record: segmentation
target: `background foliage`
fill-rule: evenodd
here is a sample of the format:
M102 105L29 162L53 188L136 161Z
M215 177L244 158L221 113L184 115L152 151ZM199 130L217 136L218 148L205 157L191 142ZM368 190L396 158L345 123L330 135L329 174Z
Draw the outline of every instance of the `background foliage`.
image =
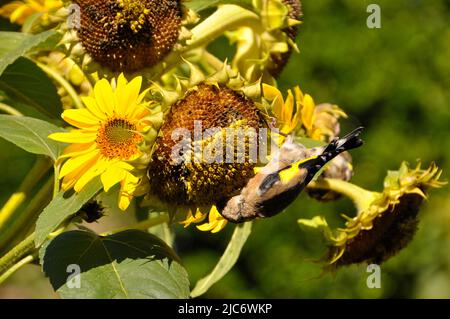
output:
M353 152L355 165L355 182L369 189L380 190L387 169L397 169L403 159L414 163L418 158L427 164L434 159L444 170L444 179L448 179L450 167L450 27L448 20L450 13L450 0L377 0L382 10L382 28L370 30L366 26L366 6L375 1L353 0L303 0L304 19L298 42L301 53L294 56L279 81L283 89L299 84L319 102L330 102L338 104L352 116L343 124L343 132L362 124L367 127L364 147ZM432 200L422 208L420 229L409 247L382 266L382 288L371 290L366 287L366 267L362 265L345 268L335 274L323 274L320 265L313 261L323 253L318 251L318 239L299 229L296 220L322 214L336 226L343 222L337 213L353 214L353 207L349 201L343 200L327 205L319 205L303 194L288 211L268 220L254 222L252 233L234 269L220 282L212 287L204 297L227 298L252 297L293 298L436 297L450 298L450 193L448 187L431 192ZM225 248L232 229L213 235L175 226L177 235L175 246L190 275L190 282L194 283L212 269ZM2 168L0 183L0 201L4 202L12 190L16 188L32 165L34 157L0 138L0 161ZM39 268L31 265L21 270L0 288L0 297L51 297L55 296ZM225 40L212 45L212 50L221 57L233 54ZM3 30L9 28L3 20L0 26ZM129 218L123 215L119 219Z

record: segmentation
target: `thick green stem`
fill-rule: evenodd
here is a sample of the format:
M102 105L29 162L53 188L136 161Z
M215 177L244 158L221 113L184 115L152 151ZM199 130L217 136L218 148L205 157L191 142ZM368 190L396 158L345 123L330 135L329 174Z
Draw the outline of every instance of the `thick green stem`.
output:
M26 238L11 250L7 254L0 258L0 277L4 280L8 277L4 275L9 271L9 269L22 260L26 256L33 253L35 249L34 238L34 233Z
M21 242L8 252L7 254L0 258L0 284L3 282L19 269L23 266L34 260L37 256L37 253L40 247L41 246L36 247L34 241L35 237L35 233L33 232ZM51 233L47 238L50 239L54 238L63 232L70 223L70 219L57 230Z
M330 190L336 192L345 196L351 199L354 203L358 211L359 212L365 210L376 198L378 194L373 192L368 191L354 184L344 181L336 179L332 179L324 178L310 183L307 188L313 189L317 189Z
M251 27L259 30L261 27L260 17L254 12L235 5L224 5L220 7L210 16L201 23L191 30L192 34L192 38L187 43L189 50L206 45L225 33L225 32L236 29L240 27Z
M1 232L0 251L2 251L9 246L13 245L16 238L21 238L21 236L26 236L30 231L39 214L52 198L53 180L50 178L39 190L31 200L26 208L22 211L15 214L8 224Z
M5 227L10 225L11 221L16 218L15 213L17 209L25 200L39 181L48 171L51 166L51 164L49 160L43 157L38 157L35 163L30 171L27 175L17 191L13 194L11 196L5 204L0 211L0 246L1 248L5 231Z
M228 31L234 30L240 27L251 27L257 30L263 28L260 22L260 18L255 12L248 10L236 5L230 5L226 4L219 7L214 13L191 30L192 37L187 42L185 47L178 51L174 51L167 56L162 63L160 63L155 67L145 72L147 77L152 78L160 76L175 66L182 61L183 56L186 60L197 49L207 45Z
M28 255L17 263L8 269L4 274L0 276L0 285L8 278L13 274L19 269L25 265L33 261L35 257L34 255Z

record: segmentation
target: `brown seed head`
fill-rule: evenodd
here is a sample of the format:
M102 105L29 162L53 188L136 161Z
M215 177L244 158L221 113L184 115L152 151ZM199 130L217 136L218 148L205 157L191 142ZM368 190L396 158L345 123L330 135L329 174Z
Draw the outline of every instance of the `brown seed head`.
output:
M99 63L115 71L125 71L130 72L155 65L166 55L171 51L179 36L182 22L182 11L180 0L75 0L74 2L80 6L81 12L81 25L78 35L86 51Z
M182 128L188 130L194 139L194 130L196 121L201 121L201 127L203 131L212 128L233 128L252 129L257 130L263 123L254 102L240 93L223 86L217 86L203 84L188 92L185 97L172 106L171 111L161 129L162 134L156 141L157 148L154 153L148 172L152 191L162 200L169 203L180 205L211 205L231 197L247 183L248 179L252 177L255 164L249 161L248 144L245 148L244 161L240 163L203 162L187 161L175 164L172 160L172 152L175 146L179 141L172 139L172 133L177 129ZM224 157L226 153L226 139L224 136L222 146ZM232 151L238 149L233 147ZM246 139L246 144L250 142Z

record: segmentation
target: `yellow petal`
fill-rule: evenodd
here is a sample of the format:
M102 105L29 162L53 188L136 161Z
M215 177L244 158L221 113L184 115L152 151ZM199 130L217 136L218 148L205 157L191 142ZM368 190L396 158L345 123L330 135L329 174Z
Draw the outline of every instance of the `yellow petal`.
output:
M68 123L78 128L83 129L97 129L101 121L102 120L98 118L92 113L87 109L71 109L69 110L65 110L61 115L64 120Z
M114 167L109 168L101 175L101 179L103 186L105 192L107 192L115 185L125 179L126 175L126 171L118 166L114 166Z
M224 220L219 221L216 226L211 232L212 233L216 233L224 229L228 222L228 221L224 219Z
M125 179L121 181L121 189L119 193L119 197L118 206L122 211L125 211L129 206L131 202L131 201L134 197L134 195L133 195L137 188L139 184L140 180L139 178L129 173L127 173Z
M96 132L91 131L77 130L73 130L69 132L54 133L49 135L48 138L61 142L74 144L72 143L86 143L93 142L96 140L97 136Z
M107 167L107 163L103 160L100 158L96 160L95 164L85 171L83 175L78 179L74 186L74 188L76 192L80 192L84 187L89 182L96 177L100 175L105 171Z
M94 159L94 157L99 157L100 155L98 150L94 150L85 154L71 158L66 161L61 168L60 173L60 179L76 170L79 170L81 166L82 167L88 162Z
M70 174L69 174L63 178L62 184L61 186L63 191L65 191L73 187L78 179L80 178L83 173L83 170L77 170L79 171L75 171Z
M212 207L209 213L209 222L205 223L196 227L202 231L211 231L212 233L216 233L223 229L226 225L227 224L227 220L219 213L216 206L212 206Z
M89 111L91 111L94 115L100 119L104 120L108 118L107 117L106 110L102 110L99 106L94 98L89 96L90 97L81 97L82 100L85 105Z
M115 107L116 104L114 100L115 98L110 83L106 79L102 79L95 84L94 91L94 96L98 106L100 110L111 116L114 115Z
M291 90L288 90L288 95L284 104L284 106L282 110L282 115L281 119L286 123L290 123L291 120L293 115L294 109L294 97Z
M185 228L189 226L190 224L195 223L199 223L203 221L208 215L209 214L204 214L199 210L201 209L197 208L195 214L192 214L192 212L190 209L187 216L185 220L180 222L180 224L183 224Z
M141 88L142 82L142 77L139 76L135 78L125 86L118 86L115 92L117 99L118 103L117 107L117 111L119 115L126 115L131 113L135 108L138 102L139 93Z
M94 158L89 161L84 163L79 169L72 172L67 175L63 178L62 186L63 190L67 190L73 187L76 183L83 175L88 170L93 166L94 166L96 162L98 159L94 157Z
M128 82L123 73L121 73L118 78L116 90L119 89L125 88Z
M280 91L275 87L270 85L264 84L263 85L263 94L266 99L273 102L273 112L276 116L281 118L284 102L283 97Z
M81 155L96 149L96 144L94 143L88 143L84 144L72 144L65 148L62 155L60 155L59 159L64 159L70 157Z
M313 126L314 121L313 120L314 111L315 107L314 101L310 95L306 94L305 95L303 100L302 117L302 122L305 127L309 130L311 130Z
M210 231L214 229L217 226L218 222L216 221L214 222L210 222L202 224L203 225L195 226L201 231Z

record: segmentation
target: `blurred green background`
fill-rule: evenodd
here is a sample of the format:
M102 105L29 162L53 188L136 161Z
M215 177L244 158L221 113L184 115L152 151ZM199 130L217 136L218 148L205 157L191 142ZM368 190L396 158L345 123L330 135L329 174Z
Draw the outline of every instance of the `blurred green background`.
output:
M293 56L279 83L284 90L297 85L315 98L316 103L331 102L340 105L351 117L342 124L343 132L362 124L366 129L364 136L366 143L363 148L353 151L355 171L354 182L368 189L380 191L387 169L396 170L404 159L414 165L419 158L427 167L432 160L444 169L443 178L448 180L450 164L450 0L381 0L375 1L353 0L303 0L304 22L301 26L298 41L301 53ZM369 289L366 285L367 274L365 265L343 268L335 274L323 274L321 265L313 261L323 253L317 238L299 228L296 220L322 214L335 226L344 225L339 213L354 214L353 206L346 198L330 204L320 204L303 195L285 212L274 218L257 221L235 268L206 294L205 298L426 298L450 298L450 192L448 187L432 191L429 202L424 203L420 216L420 228L411 244L382 266L382 289ZM193 228L186 230L176 225L176 247L190 274L192 284L212 269L226 246L232 227L218 234L201 233ZM3 203L32 165L33 157L0 139L0 162L3 168L0 183L0 199ZM26 266L0 288L0 297L55 297L50 287L36 266ZM366 27L367 7L371 3L379 4L382 11L382 29L370 29ZM222 40L211 47L221 58L232 53L226 41Z

